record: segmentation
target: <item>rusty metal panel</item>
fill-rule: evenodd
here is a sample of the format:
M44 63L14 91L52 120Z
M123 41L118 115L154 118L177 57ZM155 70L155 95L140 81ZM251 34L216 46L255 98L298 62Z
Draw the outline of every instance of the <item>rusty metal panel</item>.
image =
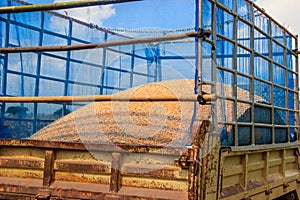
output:
M0 145L1 149L6 147L16 149L23 149L23 147L27 147L28 149L32 148L37 149L44 154L43 148L44 149L69 150L74 153L74 150L78 151L83 150L81 151L86 151L87 149L94 154L98 151L105 152L122 152L126 153L130 152L135 153L145 153L169 155L181 155L185 151L186 147L181 147L183 148L176 147L152 146L148 145L148 146L137 145L119 144L112 145L106 144L87 143L83 144L84 143L64 142L49 141L33 140L18 140L0 139ZM37 153L36 149L34 152Z
M297 147L287 147L289 148L262 150L259 150L243 152L232 152L229 150L222 151L221 157L221 165L222 169L221 177L222 181L221 186L221 198L225 200L242 198L247 197L254 199L271 199L279 197L298 188L298 182L297 180L300 175L298 165L298 161L299 157L297 153L298 149Z
M187 175L188 171L183 169L179 167L172 166L154 165L146 165L128 164L124 164L123 167L122 171L122 175L126 176L130 176L130 175L138 177L158 178L159 179L177 179L186 180L188 179Z
M22 194L39 199L143 199L198 199L198 181L200 166L200 147L204 141L204 136L198 134L206 134L210 130L206 127L211 123L203 123L199 128L199 122L192 134L196 137L191 146L180 148L149 146L115 145L89 144L86 151L84 144L74 143L25 140L21 141L13 140L0 140L0 194Z
M23 194L24 196L28 195L37 194L40 187L42 187L42 179L21 178L9 177L0 177L0 194L14 194L18 195L19 194Z
M23 145L22 146L14 145L9 145L10 144L9 141L13 143L15 142L9 140L4 142L5 143L1 143L4 140L0 140L0 152L0 156L5 156L21 158L23 157L26 158L31 157L29 158L44 159L45 155L45 153L43 149L32 148L27 146L26 147L27 142ZM6 143L7 145L5 145Z
M187 199L188 182L188 169L184 169L175 162L182 155L187 152L187 148L166 148L135 146L123 146L118 148L110 146L94 145L92 152L86 150L80 145L75 143L53 142L21 141L9 140L11 141L0 141L0 194L13 196L22 195L27 198L50 199L154 199L151 197L158 197L155 199L175 199L179 196L183 199ZM144 190L143 194L136 192L135 188L139 190ZM122 191L132 191L135 193L122 193ZM112 173L114 169L118 173ZM164 197L164 193L169 195Z
M131 186L144 188L161 189L173 190L182 191L187 191L188 185L188 179L187 175L188 173L187 169L182 169L179 167L169 166L149 165L125 164L121 173L122 174L121 185L124 186Z
M59 160L61 161L55 161L54 168L55 171L73 172L92 173L100 173L109 174L110 172L110 164L106 164L98 162L74 161L65 161Z
M44 164L43 159L32 158L12 157L4 156L0 156L0 165L3 169L5 167L10 168L14 168L31 169L41 169L41 171L44 167Z
M170 190L181 191L187 191L188 189L188 184L186 181L166 180L146 178L130 177L122 177L122 185L124 186L141 188L160 189Z
M34 196L22 194L18 194L6 193L0 193L0 199L11 200L17 200L15 199L22 200L36 200L36 198Z
M41 170L22 169L18 168L14 169L12 168L1 168L0 172L0 176L3 177L12 177L23 178L27 178L42 179L43 177L43 171Z
M54 178L53 176L54 181L66 181L78 183L85 183L87 184L92 183L105 184L109 184L110 180L110 175L93 174L89 173L70 172L65 172L55 171L54 174Z
M146 199L153 200L153 199L158 200L167 200L165 199L174 200L183 200L188 199L188 195L187 192L176 191L166 190L151 189L139 188L126 187L122 187L119 192L122 198L121 199L129 200L133 199L142 200ZM128 198L128 194L131 194L133 198Z

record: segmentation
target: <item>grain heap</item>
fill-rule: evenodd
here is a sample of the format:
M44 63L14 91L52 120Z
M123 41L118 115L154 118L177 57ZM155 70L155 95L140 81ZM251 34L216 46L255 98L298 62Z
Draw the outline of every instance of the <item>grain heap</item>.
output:
M190 133L190 128L195 117L199 120L209 119L211 111L209 106L200 106L196 103L192 102L181 102L177 101L169 102L162 101L156 102L122 102L111 101L107 102L95 102L85 106L61 118L47 126L33 135L30 139L43 140L77 142L91 142L101 144L127 144L146 145L169 146L176 146L186 144L190 144L191 140ZM194 96L194 80L173 80L143 85L115 94L115 98L124 97L122 98L150 97L153 95L158 95L162 97L189 97ZM249 96L248 92L238 88L238 93ZM226 93L231 93L231 86L225 85ZM228 106L225 113L232 113L232 107ZM203 90L210 93L209 86L205 86ZM241 113L248 108L238 108ZM194 117L195 109L198 111Z

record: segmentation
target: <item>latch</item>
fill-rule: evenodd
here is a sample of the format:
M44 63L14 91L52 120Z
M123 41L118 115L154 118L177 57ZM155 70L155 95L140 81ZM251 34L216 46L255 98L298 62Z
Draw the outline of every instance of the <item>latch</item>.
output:
M175 163L179 166L184 169L188 169L190 166L194 166L194 172L192 173L197 173L197 172L199 168L200 162L197 160L192 158L195 158L189 152L196 150L194 149L189 149L184 153L186 154L181 155L179 159L175 160Z
M194 161L193 160L189 160L189 156L185 154L181 155L179 159L175 160L175 163L182 168L185 169L190 168L188 167L194 164Z

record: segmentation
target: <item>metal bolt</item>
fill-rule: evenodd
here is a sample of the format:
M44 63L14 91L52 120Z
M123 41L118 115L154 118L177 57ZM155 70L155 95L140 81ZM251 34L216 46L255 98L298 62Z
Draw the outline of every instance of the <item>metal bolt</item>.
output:
M290 186L289 183L284 183L283 186L283 188L288 188Z
M266 191L265 189L265 194L268 195L272 194L273 191L271 189L267 189Z

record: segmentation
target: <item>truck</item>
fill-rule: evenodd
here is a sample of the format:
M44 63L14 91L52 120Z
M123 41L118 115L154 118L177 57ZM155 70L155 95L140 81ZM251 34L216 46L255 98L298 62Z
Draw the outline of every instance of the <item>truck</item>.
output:
M211 147L212 141L221 139L209 135L210 127L210 121L194 123L193 134L196 136L190 147L182 148L166 148L151 146L144 146L122 145L116 146L108 145L73 143L49 141L23 140L1 140L0 173L1 177L0 194L0 199L118 199L278 199L297 199L299 190L299 143L287 143L280 147L275 145L264 149L251 148L242 151L230 148L222 148L219 141ZM91 151L106 162L100 161L91 155ZM136 163L132 157L140 158L141 162ZM132 156L128 160L128 154Z
M135 1L109 1L77 2L77 4L63 4L35 6L19 0L13 0L20 6L6 5L0 10L2 14L0 18L6 25L5 33L9 36L10 22L15 26L30 28L39 33L39 46L24 46L20 44L1 43L0 53L6 75L4 89L14 82L6 82L9 77L21 75L22 91L20 96L7 94L6 88L0 98L2 115L2 119L15 123L22 121L24 127L29 121L36 132L39 120L38 105L48 103L62 105L61 113L66 113L68 103L101 101L109 102L156 102L173 105L174 102L192 102L191 110L188 114L192 116L187 142L183 145L159 145L141 142L114 143L81 141L58 140L39 140L32 138L20 138L0 139L0 199L18 199L55 200L62 199L145 200L231 200L281 199L298 200L300 193L299 103L298 38L277 22L261 8L251 1L245 0L234 1L208 0L188 1L196 11L195 32L185 32L188 30L158 31L161 36L138 38L126 37L114 32L127 30L105 29L93 24L85 23L71 17L51 12L49 10L117 3L135 5ZM50 78L45 75L29 75L23 71L17 72L9 68L9 55L18 53L22 57L27 52L33 53L38 59L37 65L41 66L41 57L48 56L66 61L66 67L70 67L72 61L102 69L101 85L65 80L64 96L39 96L39 88L33 97L24 97L24 76L59 82L59 78ZM179 95L164 97L160 94L149 94L132 98L128 97L105 95L104 90L110 91L109 80L105 86L105 72L111 70L129 74L128 83L132 87L136 76L142 76L149 81L160 82L163 78L163 61L176 60L194 61L195 74L195 91L188 97ZM13 14L19 12L40 12L41 19L47 19L48 14L68 21L69 36L52 33L42 24L40 29L31 25L25 25ZM72 27L80 26L103 32L105 41L98 43L91 43L72 37ZM102 66L86 61L78 61L72 57L70 52L90 48L102 48ZM67 96L70 83L98 87L102 95L90 96ZM5 109L9 103L17 103L24 109L24 104L33 103L33 117L26 117L26 112L15 116L6 116ZM110 51L121 55L112 62L121 62L123 56L129 56L132 65L127 69L117 69L105 64ZM68 46L43 46L43 37L47 34L66 39ZM136 59L146 60L146 75L139 71L134 71ZM169 48L175 48L177 44L190 46L177 48L194 55L168 53ZM211 115L205 119L193 114L194 107L199 113L209 110ZM145 57L137 52L136 45L145 44ZM44 130L61 131L64 126L53 126ZM57 51L66 51L66 58L62 58L61 54L50 54ZM123 39L107 41L109 34ZM145 116L141 108L141 113L133 112L133 116ZM148 31L127 31L130 33L144 33ZM71 45L73 40L84 44ZM167 120L177 120L175 115ZM17 131L17 135L28 135ZM65 125L69 122L62 117ZM153 66L154 75L150 75ZM120 48L126 45L131 48ZM3 127L10 128L5 123Z

